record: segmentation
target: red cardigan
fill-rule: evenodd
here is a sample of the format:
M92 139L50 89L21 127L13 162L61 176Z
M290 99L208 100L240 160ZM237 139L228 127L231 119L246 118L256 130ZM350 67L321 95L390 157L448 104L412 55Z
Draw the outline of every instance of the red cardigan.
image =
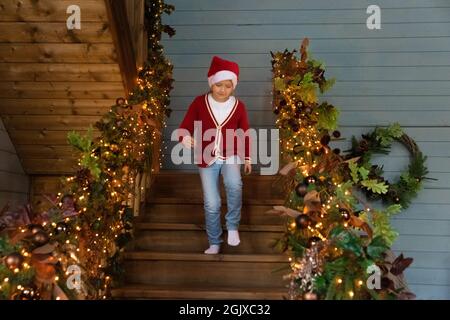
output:
M231 156L236 155L242 157L242 152L238 152L238 144L244 145L244 157L245 161L250 161L250 138L248 130L249 126L247 112L245 106L241 101L237 99L228 117L220 125L216 120L208 101L208 93L195 98L189 107L187 112L182 122L178 128L185 129L196 139L196 147L198 143L196 138L197 132L194 136L194 121L201 121L202 133L203 140L201 144L201 148L194 148L196 155L196 160L199 167L206 167L213 163L216 159L220 159L224 160ZM234 139L234 148L227 147L227 139L225 135L227 129L236 130L241 129L248 134L244 136L235 135ZM215 129L215 135L204 136L206 130ZM186 134L180 133L180 142ZM207 152L203 158L204 148L208 148Z

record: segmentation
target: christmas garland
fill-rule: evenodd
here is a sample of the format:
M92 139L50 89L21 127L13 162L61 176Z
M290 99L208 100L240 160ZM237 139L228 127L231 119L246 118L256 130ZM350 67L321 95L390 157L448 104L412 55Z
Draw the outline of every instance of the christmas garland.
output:
M407 208L410 204L412 199L416 197L418 193L422 188L422 182L428 173L425 163L427 157L423 155L414 140L402 131L399 124L395 124L386 128L376 128L371 132L362 135L362 139L358 141L354 136L352 139L352 146L345 158L348 159L357 159L356 162L350 162L350 168L352 177L357 186L362 189L371 200L375 200L382 199L385 204L400 204L403 208ZM388 154L394 141L401 143L410 152L410 162L407 170L402 172L397 182L391 183L382 177L383 171L383 166L372 165L371 160L372 155L377 154ZM365 169L368 180L358 180L358 173Z
M412 139L403 133L397 124L386 128L376 128L373 132L363 136L363 141L353 140L352 148L348 155L341 155L341 149L331 149L329 145L332 140L340 139L341 133L336 130L339 111L332 105L326 102L319 103L317 95L330 88L334 81L324 78L325 69L322 63L309 58L307 47L310 42L306 39L302 42L299 59L294 52L285 51L272 54L273 80L273 111L277 116L276 126L280 129L280 144L283 167L280 171L286 194L285 206L275 206L270 212L286 216L285 234L276 244L278 248L289 253L291 272L284 277L289 281L288 299L409 299L414 297L404 281L403 272L412 262L412 258L394 257L390 248L398 235L390 224L390 218L401 211L417 193L426 174L425 159ZM381 176L380 168L370 165L371 155L377 153L387 153L393 141L405 143L413 156L408 171L402 174L399 182L389 185ZM376 195L388 194L386 201L392 199L394 203L383 209L373 209L353 191L359 188ZM369 277L377 269L381 286L371 286Z

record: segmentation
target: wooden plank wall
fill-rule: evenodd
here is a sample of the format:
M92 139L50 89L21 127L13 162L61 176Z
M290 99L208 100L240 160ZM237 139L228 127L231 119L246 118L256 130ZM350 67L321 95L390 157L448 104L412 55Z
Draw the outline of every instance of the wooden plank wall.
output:
M124 88L110 29L104 0L63 0L59 1L45 0L4 0L0 8L0 113L26 172L30 174L59 174L73 172L76 160L68 146L66 137L68 132L74 130L84 132L93 124L113 105L117 97L124 96ZM68 30L65 22L69 15L66 11L70 5L78 5L81 11L81 29Z
M370 30L366 29L367 9L374 1L358 0L329 1L325 0L284 0L276 1L264 0L230 1L208 0L171 0L177 9L163 21L176 29L176 36L171 39L166 37L163 42L167 54L174 65L175 88L171 95L173 113L166 129L163 169L196 170L194 166L174 166L170 160L170 134L179 124L189 104L195 96L207 91L206 73L212 56L216 54L240 62L241 78L236 93L246 103L251 123L256 128L272 128L274 119L271 110L271 80L270 51L298 48L302 37L309 37L311 41L310 51L319 59L325 62L327 76L337 78L336 86L323 97L341 109L340 125L343 135L348 138L370 130L377 125L385 125L398 121L428 157L429 176L440 180L426 182L425 189L409 210L402 213L394 222L401 235L394 248L416 259L407 273L407 280L420 299L450 299L450 160L450 2L446 0L380 0L375 3L381 7L382 30ZM396 177L408 165L407 153L399 146L395 146L388 158L379 157L378 161L385 164L388 178ZM349 142L338 144L344 150Z
M12 209L18 206L26 205L28 203L29 193L29 178L25 173L20 162L15 149L4 126L0 118L0 211L5 205L9 205Z

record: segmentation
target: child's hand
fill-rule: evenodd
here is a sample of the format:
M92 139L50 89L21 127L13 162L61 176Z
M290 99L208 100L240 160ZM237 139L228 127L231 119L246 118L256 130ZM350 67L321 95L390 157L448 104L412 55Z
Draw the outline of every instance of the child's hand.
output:
M252 168L251 163L247 162L246 162L244 166L244 173L247 175L251 174L252 170Z
M182 143L185 147L189 149L194 147L194 139L190 136L187 135L183 138Z

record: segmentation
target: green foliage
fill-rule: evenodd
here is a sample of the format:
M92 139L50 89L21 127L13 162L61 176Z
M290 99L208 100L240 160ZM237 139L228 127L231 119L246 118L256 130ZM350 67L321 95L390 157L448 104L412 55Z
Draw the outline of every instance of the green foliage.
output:
M331 130L335 130L337 126L338 116L339 118L339 112L336 108L332 106L327 103L323 103L318 107L318 112L319 114L318 118L317 127L320 129Z
M389 248L384 238L380 235L379 235L374 238L373 238L371 242L367 247L367 253L371 258L376 259L380 259L382 258L382 254Z
M318 69L325 70L325 65L323 61L322 63L322 61L310 58L308 61L309 64L314 68Z
M0 300L9 299L12 294L16 291L18 285L26 286L32 284L34 277L35 273L35 269L31 267L27 269L22 269L17 273L14 272L8 269L4 264L0 264L0 281L8 277L8 282L2 282L0 290Z
M349 166L350 172L353 182L358 183L361 178L361 180L365 180L368 178L370 171L364 167L359 167L356 162L357 161L353 159L348 162Z
M349 165L350 172L353 182L358 183L359 181L359 174L358 165L357 165L355 160L351 160L353 161L349 161L348 165Z
M365 212L359 217L368 223L371 224L375 238L381 238L388 247L392 246L399 234L391 225L390 221L390 217L395 214L398 214L401 210L403 206L396 204L398 205L392 205L387 208L383 211L373 211L369 213Z
M288 236L288 244L293 252L294 252L296 256L302 256L304 252L305 248L306 247L302 245L295 236L291 234L291 235Z
M10 253L18 251L18 246L12 245L8 236L4 235L6 236L0 236L0 256L4 256L10 254Z
M323 93L331 89L334 85L336 80L335 78L330 78L332 79L328 79L324 82L319 85L319 86L321 93Z
M275 89L281 91L285 90L285 83L284 79L283 79L279 77L278 77L274 79L274 83Z
M395 123L386 128L376 128L375 133L377 137L380 142L381 146L386 147L390 145L393 141L396 138L400 138L403 134L401 127L398 123Z
M324 275L319 275L315 277L313 281L313 290L319 294L320 295L322 295L327 292L327 289L328 285L327 280Z
M427 159L428 158L421 153L423 152L417 152L412 159L408 169L409 174L414 178L419 180L426 176L428 174L428 170L425 165L425 163Z
M400 213L402 209L402 206L399 204L393 204L395 205L391 205L385 209L385 214L389 216Z
M302 79L299 83L300 86L310 89L314 89L316 85L315 85L313 77L313 74L310 72L306 72L308 73L305 73Z
M353 206L357 204L357 201L350 191L353 185L352 181L350 180L349 180L339 185L335 188L335 195L338 202L347 204L348 205Z
M347 229L335 229L331 232L332 238L335 242L337 247L339 247L344 250L350 251L357 256L362 256L364 253L360 237Z
M99 179L101 172L100 164L97 157L92 154L92 148L94 144L92 136L93 136L93 130L92 125L88 130L86 136L82 136L78 133L73 131L69 132L67 138L68 138L68 142L82 153L80 159L80 165L90 171L92 176L96 179Z
M388 186L384 181L380 182L379 182L375 179L371 179L367 180L361 181L361 185L365 187L369 190L375 193L380 194L385 194L388 190Z
M92 126L90 126L85 137L82 136L78 133L74 131L69 132L67 136L69 144L73 146L82 152L91 152L91 150L93 142L93 130Z
M360 176L361 176L362 181L363 180L367 180L368 176L369 176L370 170L369 170L364 167L360 167L358 171Z

